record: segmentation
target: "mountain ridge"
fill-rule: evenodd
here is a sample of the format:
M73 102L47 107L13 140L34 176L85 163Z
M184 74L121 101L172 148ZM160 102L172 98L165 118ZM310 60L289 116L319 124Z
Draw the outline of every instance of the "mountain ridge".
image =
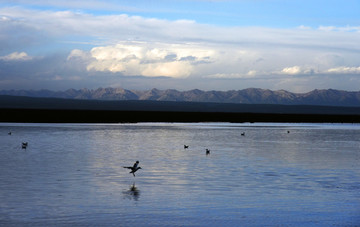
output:
M213 90L207 91L196 89L185 91L180 91L173 89L161 90L154 88L150 90L141 91L135 90L129 90L121 88L113 88L109 87L107 88L89 89L85 88L81 89L69 89L64 91L38 90L0 90L0 95L21 96L31 97L54 98L89 100L109 100L113 101L122 100L140 100L163 101L186 102L228 103L237 104L269 104L292 105L309 105L332 106L360 106L360 91L347 91L331 89L318 89L305 93L295 93L284 90L273 90L257 88L249 88L240 90L218 91Z

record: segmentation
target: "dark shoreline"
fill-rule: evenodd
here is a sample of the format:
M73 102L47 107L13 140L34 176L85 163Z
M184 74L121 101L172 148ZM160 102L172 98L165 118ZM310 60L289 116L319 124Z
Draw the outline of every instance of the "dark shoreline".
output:
M253 122L267 122L290 123L360 123L360 116L356 114L352 115L336 114L306 114L284 113L250 113L243 112L239 113L229 112L193 112L171 111L137 111L103 110L81 110L59 109L30 109L10 108L0 109L0 122L35 123L127 123L150 122L230 122L234 123Z
M260 104L209 103L195 102L175 102L143 100L113 101L48 98L20 97L16 96L0 96L0 122L59 123L106 123L149 122L232 122L237 123L248 122L252 122L323 123L360 123L360 107L330 106L290 105Z

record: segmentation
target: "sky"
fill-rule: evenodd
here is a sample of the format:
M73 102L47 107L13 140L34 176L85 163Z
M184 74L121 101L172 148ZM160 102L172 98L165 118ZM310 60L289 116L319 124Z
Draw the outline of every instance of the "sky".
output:
M58 90L107 87L120 87L125 89L148 90L153 88L162 89L175 89L183 91L195 89L208 90L239 90L247 88L259 88L304 93L316 89L334 89L352 91L360 91L360 0L183 0L126 0L122 1L110 0L76 0L70 1L24 0L0 1L0 89L31 89L36 90L43 89Z

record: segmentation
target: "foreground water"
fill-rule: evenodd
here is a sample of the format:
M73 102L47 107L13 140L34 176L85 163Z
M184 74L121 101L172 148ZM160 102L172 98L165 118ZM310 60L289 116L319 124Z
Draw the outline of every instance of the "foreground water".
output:
M360 125L342 124L191 124L150 123L140 124L4 124L0 125L0 226L194 226L360 226ZM124 166L132 165L137 159L141 168L134 178ZM21 141L30 143L26 150L21 148ZM211 149L210 155L205 155L205 149ZM189 145L189 149L184 150L184 144Z

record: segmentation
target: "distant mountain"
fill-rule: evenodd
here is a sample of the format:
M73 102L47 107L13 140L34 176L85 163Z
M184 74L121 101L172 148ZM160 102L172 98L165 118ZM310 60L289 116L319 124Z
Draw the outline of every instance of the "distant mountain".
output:
M198 89L186 91L179 91L171 89L163 90L154 89L146 91L135 91L118 88L99 88L94 90L88 89L71 89L64 91L36 90L4 90L0 91L0 95L55 98L91 100L141 100L164 101L195 102L226 103L249 104L270 104L293 105L310 105L333 106L360 106L360 91L353 92L330 89L322 90L316 90L306 93L294 93L283 90L274 91L266 89L250 88L241 90L219 91L203 91Z

